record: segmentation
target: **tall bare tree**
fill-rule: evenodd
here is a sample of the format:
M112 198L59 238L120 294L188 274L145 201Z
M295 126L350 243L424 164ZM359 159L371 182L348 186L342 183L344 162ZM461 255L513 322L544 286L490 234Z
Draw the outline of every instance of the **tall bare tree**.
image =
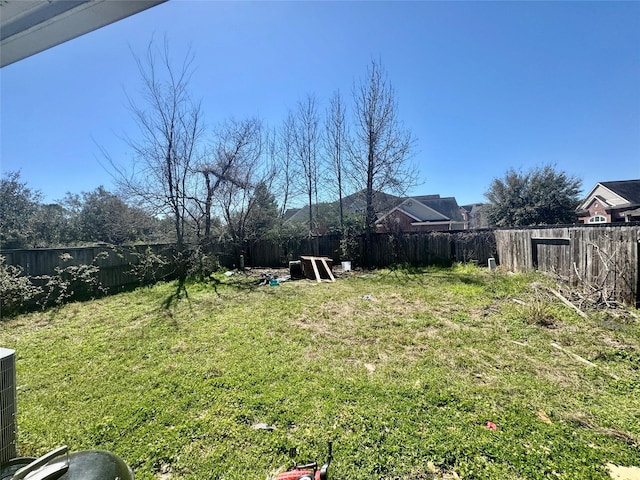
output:
M295 154L298 164L301 169L305 195L308 201L309 209L309 235L312 235L314 227L314 207L318 202L318 178L319 162L318 153L320 138L319 122L320 124L317 101L314 95L308 95L305 99L298 102L297 109L295 114L294 143Z
M217 209L225 222L227 234L236 246L237 256L242 253L246 242L252 231L250 223L261 206L257 198L265 198L264 194L269 188L274 175L267 162L262 161L262 125L256 118L242 121L228 120L216 130L213 160L209 163L202 165L199 169L207 179L207 196L208 210Z
M204 211L205 227L204 238L209 240L211 232L211 217L214 200L222 201L223 211L231 206L225 204L237 198L237 193L250 188L252 178L256 175L256 171L261 152L261 123L256 119L251 119L240 121L231 119L222 123L215 129L212 150L207 159L200 164L197 169L204 177L205 183L205 194ZM225 195L215 197L220 190L225 190L226 194L234 193L227 200Z
M279 204L275 220L282 221L294 194L293 173L293 151L292 146L293 138L288 129L290 113L281 126L272 128L265 131L263 144L264 148L263 156L268 169L274 174L271 180L271 188L278 192Z
M302 192L299 179L301 178L301 169L297 160L296 149L296 116L293 111L289 111L283 122L276 132L274 140L268 147L272 152L274 161L272 163L275 175L273 185L273 190L279 192L279 212L280 218L284 218L286 212L290 205Z
M193 65L194 55L189 51L180 63L172 63L168 41L166 37L161 45L150 41L144 57L134 56L142 82L142 87L138 98L128 97L130 110L139 130L139 136L127 135L126 140L135 154L131 168L124 168L108 158L116 173L115 178L123 191L157 214L169 215L173 221L178 251L184 250L189 204L194 197L193 172L203 131L203 121L200 103L191 97L189 85L194 69Z
M333 181L329 181L326 183L335 185L339 203L339 211L340 229L344 232L344 220L343 197L345 182L344 172L348 149L348 134L346 120L346 111L345 106L339 91L336 91L331 98L326 116L324 141L327 158L329 166L328 171Z
M388 81L386 72L380 63L373 60L367 70L367 76L353 87L354 113L354 139L350 154L350 169L357 185L365 190L366 198L366 207L365 230L369 240L375 228L376 215L375 208L375 197L378 192L389 192L404 194L408 188L416 184L417 174L416 168L409 163L412 153L413 141L411 133L403 127L398 117L398 109L395 91Z

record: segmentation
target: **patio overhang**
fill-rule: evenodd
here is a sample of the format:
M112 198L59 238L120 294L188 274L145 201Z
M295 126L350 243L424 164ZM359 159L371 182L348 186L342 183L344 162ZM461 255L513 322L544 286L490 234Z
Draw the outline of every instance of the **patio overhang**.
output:
M59 44L140 12L168 0L0 0L0 67L6 66Z

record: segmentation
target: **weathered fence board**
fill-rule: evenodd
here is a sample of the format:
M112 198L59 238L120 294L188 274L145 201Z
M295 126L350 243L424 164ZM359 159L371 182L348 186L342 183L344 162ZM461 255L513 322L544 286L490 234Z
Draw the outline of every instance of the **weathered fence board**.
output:
M585 293L600 295L605 300L617 300L636 305L640 302L639 253L640 225L604 225L602 226L586 226L495 230L495 236L500 264L512 271L526 271L536 269L556 275L573 286L582 289Z

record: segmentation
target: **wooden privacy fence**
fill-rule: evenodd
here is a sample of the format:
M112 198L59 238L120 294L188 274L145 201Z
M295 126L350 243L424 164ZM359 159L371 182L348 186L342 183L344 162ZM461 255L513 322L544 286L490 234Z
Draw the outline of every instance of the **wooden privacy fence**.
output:
M437 232L431 232L404 234L378 234L374 235L370 246L366 247L364 243L364 237L360 238L362 251L366 248L370 265L382 267L403 263L414 265L449 265L454 262L471 262L486 265L489 258L495 256L496 252L493 232L488 230L475 230L471 231Z
M305 237L284 239L280 241L268 240L257 240L250 243L247 247L246 251L247 257L245 260L247 265L258 267L284 267L288 266L288 262L294 260L299 260L301 256L309 255L320 257L328 257L338 261L342 258L340 246L342 236L339 234L329 234L317 237ZM221 260L221 264L227 266L231 266L226 264Z
M496 255L494 232L487 230L476 230L472 231L405 233L396 234L380 233L372 235L370 246L366 244L364 235L347 238L344 243L340 234L324 235L320 237L288 239L279 243L267 240L253 242L247 247L245 261L247 265L265 267L286 267L291 260L297 260L303 255L323 256L331 258L336 262L348 260L360 265L367 263L371 266L382 267L403 263L418 265L450 264L456 261L486 264L488 259ZM346 253L342 248L346 242Z
M485 230L399 234L375 234L367 246L364 236L350 237L344 243L340 234L308 238L295 238L278 241L263 240L250 243L243 252L245 265L255 267L287 267L290 260L296 260L305 255L329 257L335 261L350 260L354 265L363 264L366 257L370 266L381 267L404 263L415 265L446 265L456 261L477 263L485 266L489 258L496 257L501 265L510 271L521 272L536 269L554 274L571 285L583 288L586 292L599 294L606 300L613 299L636 305L640 304L640 225L618 225L556 227L544 228ZM63 268L72 265L94 265L99 267L98 279L103 286L113 290L139 282L139 276L132 275L131 268L150 252L171 261L176 253L171 245L141 245L132 247L95 246L89 247L0 251L7 265L20 265L27 276L54 275L56 267ZM223 266L230 268L239 266L237 249L221 243L213 246L209 253L215 255ZM171 271L173 265L167 265L160 270L150 273L156 278L161 278ZM348 252L345 256L341 247L346 247Z
M102 246L65 248L8 250L0 251L0 255L5 257L5 264L22 267L24 275L35 277L46 275L54 275L57 268L63 269L70 266L85 265L94 265L98 267L97 279L103 287L113 290L140 282L140 278L132 274L132 266L137 265L142 257L147 256L148 251L171 259L174 252L173 245L142 245L127 247L114 247L109 245ZM161 278L165 272L152 272L157 278ZM171 266L165 266L166 270L170 272Z
M338 263L343 260L351 261L354 265L361 265L366 257L370 266L381 267L404 263L415 265L446 265L455 261L474 262L486 265L487 259L495 255L495 240L491 231L461 231L457 232L433 232L402 234L374 234L370 245L365 245L364 236L349 237L344 243L340 234L332 234L319 237L286 239L278 241L262 240L249 243L242 252L230 244L219 243L211 244L207 250L208 254L215 256L225 268L236 268L240 266L239 257L241 253L246 267L288 267L289 261L299 259L303 256L328 257ZM0 255L5 256L5 264L21 266L25 275L31 276L54 275L57 268L64 268L73 265L94 265L99 267L98 280L103 286L111 290L137 283L140 279L132 274L132 266L139 264L141 258L148 257L147 252L162 256L170 262L176 254L172 245L141 245L129 247L105 246L44 249L14 250L0 251ZM161 278L171 271L172 265L162 267L167 271L156 272L156 278ZM345 244L347 252L343 255Z
M581 288L583 293L601 296L603 300L616 300L636 306L640 303L639 253L640 225L606 225L601 226L581 226L546 228L514 229L503 229L495 231L497 251L500 264L511 271L522 272L535 269L556 275L571 286Z

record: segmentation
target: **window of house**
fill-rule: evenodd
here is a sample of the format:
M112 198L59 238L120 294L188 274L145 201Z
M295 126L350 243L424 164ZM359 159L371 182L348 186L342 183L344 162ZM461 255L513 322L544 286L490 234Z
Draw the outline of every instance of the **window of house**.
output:
M590 218L589 219L589 223L606 223L606 219L604 216L600 215L596 215Z

